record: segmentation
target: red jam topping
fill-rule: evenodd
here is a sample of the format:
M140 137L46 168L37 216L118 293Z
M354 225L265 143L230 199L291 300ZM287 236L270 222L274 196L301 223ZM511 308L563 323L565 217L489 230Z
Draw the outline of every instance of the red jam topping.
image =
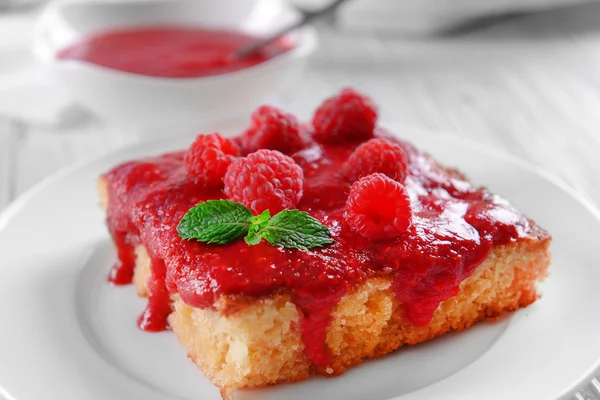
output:
M263 62L289 50L293 47L288 40L281 40L248 57L238 58L232 56L233 51L257 39L255 37L239 32L211 29L164 27L149 27L132 29L111 31L91 36L59 52L57 58L68 60L80 60L116 70L142 75L175 78L186 78L219 75L247 68Z
M303 313L302 331L306 354L315 365L326 366L330 358L325 345L325 334L332 309L347 291L369 278L384 276L393 278L392 288L401 305L404 318L417 325L427 325L439 303L459 293L459 284L484 261L493 245L504 244L532 234L529 221L499 197L474 186L457 173L446 170L409 144L397 141L406 151L408 172L404 185L411 199L413 216L411 226L395 240L371 240L355 233L345 222L343 211L350 184L341 174L342 166L360 142L345 142L338 144L314 145L291 155L304 171L304 194L297 208L307 211L329 228L335 244L306 251L273 247L265 242L250 247L241 239L225 245L213 245L181 240L176 230L179 221L191 207L204 200L225 198L221 188L207 189L187 174L183 161L183 153L170 154L122 164L106 174L109 190L108 225L117 243L119 260L109 278L116 284L130 283L134 263L132 248L139 242L146 247L152 259L149 304L139 322L143 329L156 330L165 329L170 305L169 293L178 293L187 305L200 308L211 307L219 295L269 296L282 290L291 292L295 303Z

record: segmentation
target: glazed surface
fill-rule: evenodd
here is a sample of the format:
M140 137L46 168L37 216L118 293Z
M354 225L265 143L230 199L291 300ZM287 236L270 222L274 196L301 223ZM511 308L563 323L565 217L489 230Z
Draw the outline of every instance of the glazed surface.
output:
M183 163L183 152L124 163L105 174L109 199L107 222L118 249L119 260L111 272L110 279L115 284L131 283L135 264L134 245L144 244L151 258L152 279L149 283L149 303L138 323L143 330L158 331L168 328L166 318L171 310L169 293L178 293L183 301L192 307L209 308L220 295L258 297L288 291L303 314L302 331L306 354L316 366L326 366L330 358L324 344L331 311L345 293L366 279L379 276L393 277L392 288L406 319L418 326L426 325L441 302L457 294L461 283L485 260L492 247L535 236L539 233L529 220L501 198L471 184L459 173L443 168L425 154L406 143L398 141L408 155L408 173L404 185L411 198L413 217L411 227L396 240L372 241L353 232L343 219L343 209L351 183L340 175L341 166L360 142L331 145L314 145L290 156L302 167L305 176L304 193L298 208L308 212L328 227L335 241L333 245L307 251L277 248L265 242L249 247L242 239L222 246L182 240L175 229L183 216L193 206L205 200L225 198L221 189L207 189L188 175Z

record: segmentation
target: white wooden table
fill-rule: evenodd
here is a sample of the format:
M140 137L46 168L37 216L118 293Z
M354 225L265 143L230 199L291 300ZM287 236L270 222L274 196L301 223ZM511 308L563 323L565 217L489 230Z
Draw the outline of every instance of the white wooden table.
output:
M453 136L485 144L514 154L554 174L594 204L600 205L600 3L514 19L476 33L437 40L406 40L323 31L323 46L306 76L288 96L285 107L306 118L319 101L344 85L352 85L372 95L381 106L383 120L427 129L441 136ZM98 120L86 119L58 131L47 130L18 120L0 119L0 209L30 187L60 168L79 160L89 158L132 142ZM595 396L589 387L590 399L600 399L600 389Z

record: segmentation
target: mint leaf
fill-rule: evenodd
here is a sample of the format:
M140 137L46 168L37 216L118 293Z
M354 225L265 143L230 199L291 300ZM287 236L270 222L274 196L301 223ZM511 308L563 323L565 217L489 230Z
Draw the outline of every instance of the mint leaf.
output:
M224 244L247 235L251 224L251 219L260 217L254 217L251 211L242 204L233 202L226 200L209 200L196 206L187 212L180 222L177 228L180 237L186 239L193 239L207 243L211 243Z
M271 218L270 211L266 209L263 213L258 216L255 216L250 219L251 226L252 228L250 229L256 228L257 232L258 231L264 228L268 225L269 219Z
M256 245L261 241L262 237L262 233L264 229L268 226L271 215L269 210L265 210L261 215L257 216L251 218L250 223L249 231L245 239L246 243L249 245Z
M249 245L255 245L259 244L262 239L262 233L264 233L260 231L258 232L254 232L250 231L245 237L245 242Z
M262 237L274 246L280 246L288 248L307 249L333 243L334 242L327 227L323 225L317 220L305 212L297 210L284 210L272 217L267 225L262 232Z

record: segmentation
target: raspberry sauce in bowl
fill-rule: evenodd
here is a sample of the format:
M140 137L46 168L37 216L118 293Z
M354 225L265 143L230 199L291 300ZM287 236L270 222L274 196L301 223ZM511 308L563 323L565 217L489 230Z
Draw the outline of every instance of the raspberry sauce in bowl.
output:
M248 57L240 58L233 56L233 52L257 39L257 37L238 31L220 29L164 26L112 30L88 36L61 50L57 55L58 60L78 60L119 71L148 76L167 78L195 78L219 75L242 70L260 64L292 49L293 43L285 38L268 46Z
M285 43L278 43L263 53L242 62L218 61L228 48L256 37L268 36L301 18L302 14L293 6L282 0L268 0L274 7L261 7L262 1L239 0L234 8L228 3L210 0L150 1L125 0L119 1L90 0L83 2L53 2L41 13L34 31L33 53L46 74L79 103L108 124L117 127L123 135L174 136L186 132L194 132L208 124L227 124L245 117L261 104L276 103L293 82L298 81L318 43L318 36L314 27L305 26L287 35ZM119 40L118 46L128 46L121 41L124 37L148 44L151 39L158 40L163 55L156 55L143 46L132 50L136 57L125 56L120 60L114 59L114 49L101 47ZM208 42L217 43L217 61L209 53ZM165 33L178 40L164 43ZM162 31L157 39L154 30Z

